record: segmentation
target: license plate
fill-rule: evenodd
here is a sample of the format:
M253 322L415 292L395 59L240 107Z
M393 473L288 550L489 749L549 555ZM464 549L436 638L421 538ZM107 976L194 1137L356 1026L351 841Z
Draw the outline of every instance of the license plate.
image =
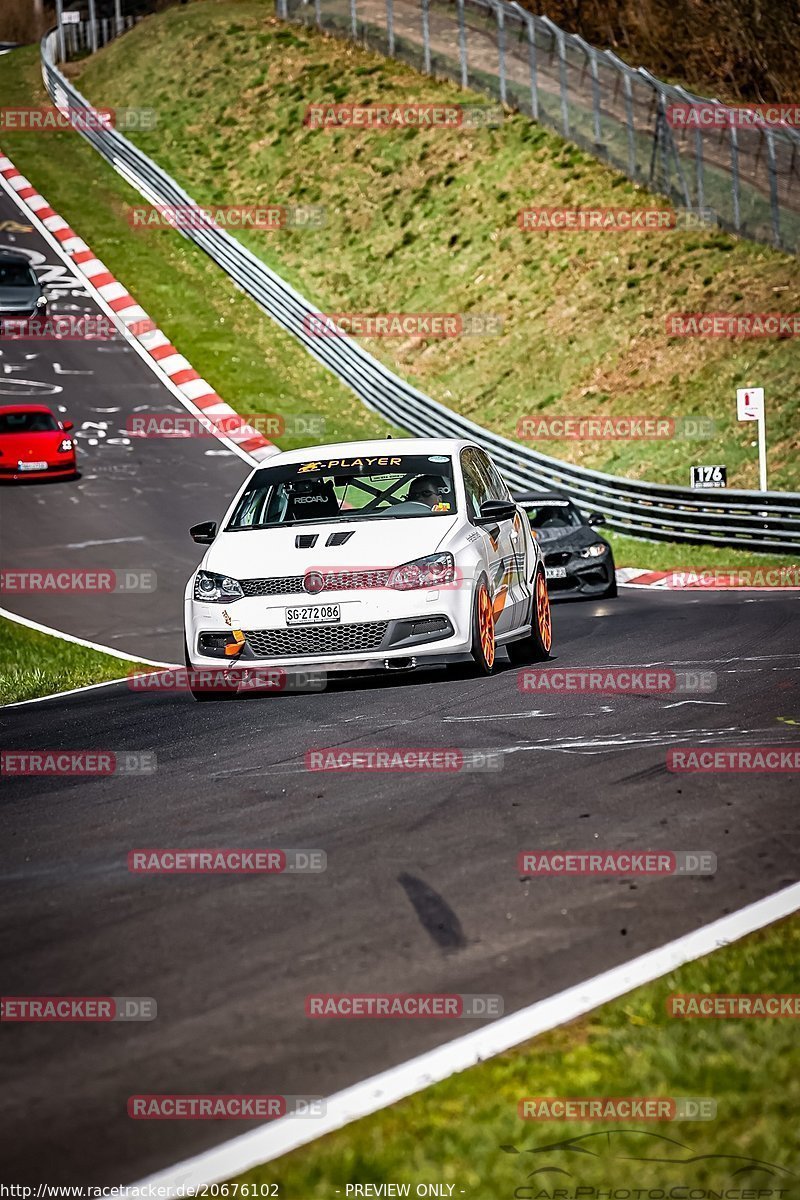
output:
M545 574L547 579L557 579L566 578L567 574L566 567L560 566L562 567L545 567Z
M339 604L328 604L286 608L286 626L332 624L341 622L341 610Z
M19 462L18 467L20 471L46 470L48 465L46 461L34 461L32 462Z

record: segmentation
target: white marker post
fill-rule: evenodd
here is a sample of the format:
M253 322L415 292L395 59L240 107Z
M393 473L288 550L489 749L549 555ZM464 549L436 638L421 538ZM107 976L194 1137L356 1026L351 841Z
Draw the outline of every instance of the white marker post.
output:
M765 413L764 388L745 388L737 390L737 415L739 421L758 421L759 477L759 490L767 492L767 469L766 446Z

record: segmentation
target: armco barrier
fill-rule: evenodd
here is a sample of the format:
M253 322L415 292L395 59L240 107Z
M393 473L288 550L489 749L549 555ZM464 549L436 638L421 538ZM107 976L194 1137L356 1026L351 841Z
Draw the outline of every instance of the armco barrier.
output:
M521 446L481 427L441 405L393 373L349 337L318 338L310 335L307 319L318 310L225 230L214 228L181 229L180 234L197 244L282 327L298 339L309 353L349 386L367 406L415 436L465 437L484 446L495 458L512 490L556 489L565 491L586 510L602 510L611 529L649 539L724 546L767 552L800 552L800 494L727 490L723 496L703 497L689 489L630 480L577 467ZM167 206L194 205L192 198L162 169L118 132L108 127L88 128L89 122L78 123L81 134L148 202ZM67 110L92 108L56 67L57 38L53 31L41 41L41 61L45 84L56 106Z

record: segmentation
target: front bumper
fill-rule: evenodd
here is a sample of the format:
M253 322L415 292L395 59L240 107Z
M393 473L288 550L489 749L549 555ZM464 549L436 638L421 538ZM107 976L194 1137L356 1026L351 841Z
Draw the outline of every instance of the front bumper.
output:
M307 603L320 603L317 597L244 598L229 605L185 599L186 645L191 666L231 669L262 666L302 669L312 666L330 671L371 671L463 661L471 655L471 589L464 586L397 592L385 589L325 593L324 605L340 605L341 622L326 624L287 626L286 609ZM234 629L244 634L243 649L235 657L208 651L208 635L231 634Z
M14 482L26 480L32 481L44 479L73 477L77 472L76 460L74 458L68 462L48 463L46 468L30 471L21 471L17 463L11 464L0 464L0 481L9 481Z
M589 597L603 595L614 584L615 574L613 556L610 551L598 559L586 559L578 555L561 553L545 556L545 568L563 569L565 573L563 577L551 577L547 579L548 594L553 597L585 596Z

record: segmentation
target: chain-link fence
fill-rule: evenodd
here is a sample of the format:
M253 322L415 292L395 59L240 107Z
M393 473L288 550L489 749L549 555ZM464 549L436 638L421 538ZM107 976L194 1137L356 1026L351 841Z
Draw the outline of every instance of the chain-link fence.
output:
M662 83L643 68L632 69L610 51L599 51L576 35L568 34L546 17L535 16L505 0L276 0L278 17L312 25L408 63L428 74L451 78L463 87L483 92L528 115L623 171L633 181L672 199L678 206L710 215L721 226L746 238L800 253L800 131L787 124L750 123L748 114Z
M83 20L61 24L58 30L59 54L62 61L78 58L86 54L92 53L103 47L117 35L130 29L138 18L131 16L123 16L119 22L114 18L98 18L93 21Z

